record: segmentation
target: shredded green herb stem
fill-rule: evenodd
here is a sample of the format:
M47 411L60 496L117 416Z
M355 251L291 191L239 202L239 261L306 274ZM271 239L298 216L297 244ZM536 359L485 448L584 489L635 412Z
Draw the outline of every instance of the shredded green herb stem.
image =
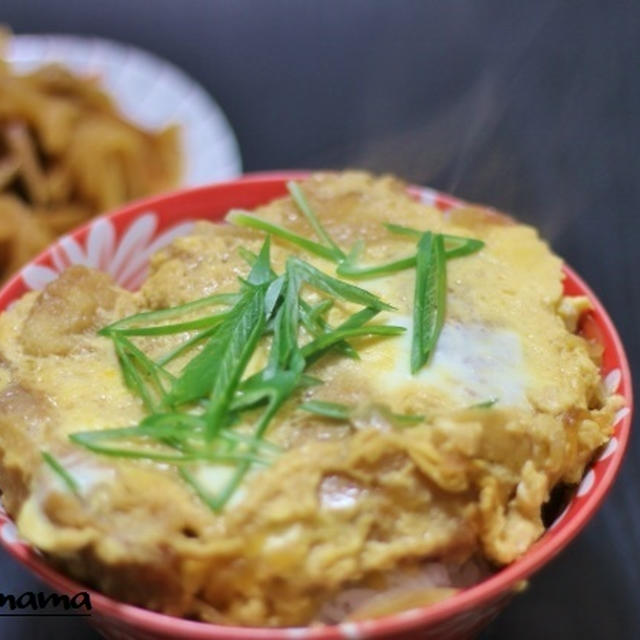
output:
M307 412L327 418L344 422L349 422L354 418L355 408L341 403L317 400L311 400L301 404L298 408ZM387 406L375 406L376 409L386 418L394 424L404 427L411 426L424 422L426 416L420 415L413 415L393 413Z
M104 327L99 333L113 341L125 384L141 399L150 414L136 426L71 434L71 441L93 452L118 458L143 459L173 464L186 482L214 511L222 510L252 467L270 465L281 449L264 438L271 421L283 405L302 388L322 382L304 371L330 351L357 359L357 350L346 340L364 336L384 338L404 333L405 327L370 323L379 312L395 310L372 292L343 280L375 277L410 268L416 269L411 364L414 373L429 361L444 321L447 259L469 255L483 247L482 241L387 224L388 231L417 239L416 254L382 265L363 266L358 264L365 247L360 241L346 255L323 227L297 182L286 184L295 205L313 229L317 242L247 212L231 211L226 218L231 223L267 233L259 254L241 248L240 255L251 267L236 293L217 294L174 307L135 314ZM274 236L336 265L337 279L298 257L289 256L283 274L276 274L270 263L270 236ZM231 465L232 473L226 485L214 495L198 478L199 467L211 464ZM133 340L184 334L184 341L154 360ZM348 420L353 410L345 405L312 400L298 405L303 410L337 420ZM326 315L337 300L362 307L335 328L328 322ZM245 373L258 347L269 336L271 340L265 368L246 378ZM52 456L43 452L43 458L71 490L73 479ZM406 426L422 421L425 417L397 415L387 412L395 421ZM171 373L166 366L195 352L178 373ZM320 301L312 305L302 297L306 287L321 295ZM302 345L301 327L308 338Z
M411 354L411 372L415 374L428 360L433 351L444 322L446 286L446 272L443 236L427 232L419 240L416 261L416 274L413 313L413 334Z
M495 397L491 397L491 398L485 401L474 404L469 407L469 409L487 409L491 408L498 403L499 399Z
M44 461L47 465L60 479L69 491L76 494L79 492L79 487L76 481L73 477L58 460L57 458L50 453L45 451L41 451L41 455Z

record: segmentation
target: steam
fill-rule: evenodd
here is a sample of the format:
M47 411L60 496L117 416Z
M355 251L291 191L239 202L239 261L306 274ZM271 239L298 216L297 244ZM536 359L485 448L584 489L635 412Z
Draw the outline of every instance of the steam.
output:
M591 82L591 71L598 66L596 50L573 50L563 46L556 23L561 3L549 4L545 13L512 35L506 29L504 38L517 37L518 46L500 47L488 41L485 66L474 67L474 60L460 59L460 51L450 51L451 69L435 69L433 64L420 63L409 69L394 69L385 50L370 62L367 77L362 79L362 113L358 113L360 131L359 142L339 149L327 149L309 159L308 165L363 167L378 173L393 173L415 183L428 185L471 201L490 204L540 228L543 236L553 243L562 237L594 202L594 192L605 168L587 166L594 175L594 189L584 190L584 177L573 168L584 165L594 133L588 125L608 97L595 93L600 89ZM459 14L449 14L445 27L459 34L464 55L473 50L464 47L463 36L474 28L475 12L466 4L459 4ZM423 114L414 114L409 122L390 122L384 118L400 111L403 99L412 104L420 100L429 107ZM424 88L414 88L416 82L441 82L442 91L434 90L432 98L425 97ZM518 53L501 58L494 50ZM560 74L554 72L556 65L565 65ZM442 77L448 73L452 76L443 84ZM381 33L381 43L390 40ZM418 77L424 67L429 72ZM591 112L584 113L585 102Z

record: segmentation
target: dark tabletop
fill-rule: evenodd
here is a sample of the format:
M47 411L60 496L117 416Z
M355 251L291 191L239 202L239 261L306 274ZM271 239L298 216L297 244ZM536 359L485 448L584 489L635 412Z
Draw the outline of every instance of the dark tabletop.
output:
M17 32L52 32L102 36L142 46L180 65L206 87L224 109L239 139L245 170L354 166L386 171L480 202L490 203L540 227L552 246L590 283L617 323L634 369L640 365L640 252L640 193L638 185L640 129L640 7L629 2L485 1L324 0L316 3L299 0L199 0L1 0L0 17ZM615 488L587 528L481 636L485 640L640 638L640 443L634 439ZM0 638L89 640L98 636L81 620L30 618L0 620ZM38 589L35 581L4 554L0 558L0 593Z

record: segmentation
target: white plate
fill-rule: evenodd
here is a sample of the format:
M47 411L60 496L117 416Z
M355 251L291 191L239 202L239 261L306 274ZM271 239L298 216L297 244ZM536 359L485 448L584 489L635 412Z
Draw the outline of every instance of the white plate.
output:
M182 149L185 165L181 185L190 186L231 178L241 174L241 158L234 134L223 112L203 88L174 65L138 48L104 39L57 35L20 35L11 38L6 57L16 72L27 72L45 63L60 62L79 74L97 76L102 86L113 98L125 116L142 127L156 129L174 123L180 125Z

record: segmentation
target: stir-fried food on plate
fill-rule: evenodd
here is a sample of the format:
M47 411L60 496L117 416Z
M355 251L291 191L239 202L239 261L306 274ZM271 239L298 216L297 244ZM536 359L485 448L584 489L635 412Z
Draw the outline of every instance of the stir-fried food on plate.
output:
M51 243L54 238L94 216L129 200L166 189L178 183L181 165L177 127L173 126L158 132L145 131L124 118L106 93L99 88L97 79L78 76L60 65L46 65L29 74L18 75L0 58L0 281L5 279L30 258Z
M230 211L224 224L201 223L154 256L146 283L135 293L120 289L104 274L76 265L42 291L29 293L0 317L0 482L4 502L23 536L66 573L118 599L180 616L239 625L300 625L376 616L437 601L521 556L545 531L541 511L554 487L577 484L597 449L607 441L620 398L608 395L600 377L597 348L575 332L587 300L563 296L561 262L531 228L481 208L460 208L445 215L411 197L400 181L353 172L317 175L289 186L290 194L254 211Z

